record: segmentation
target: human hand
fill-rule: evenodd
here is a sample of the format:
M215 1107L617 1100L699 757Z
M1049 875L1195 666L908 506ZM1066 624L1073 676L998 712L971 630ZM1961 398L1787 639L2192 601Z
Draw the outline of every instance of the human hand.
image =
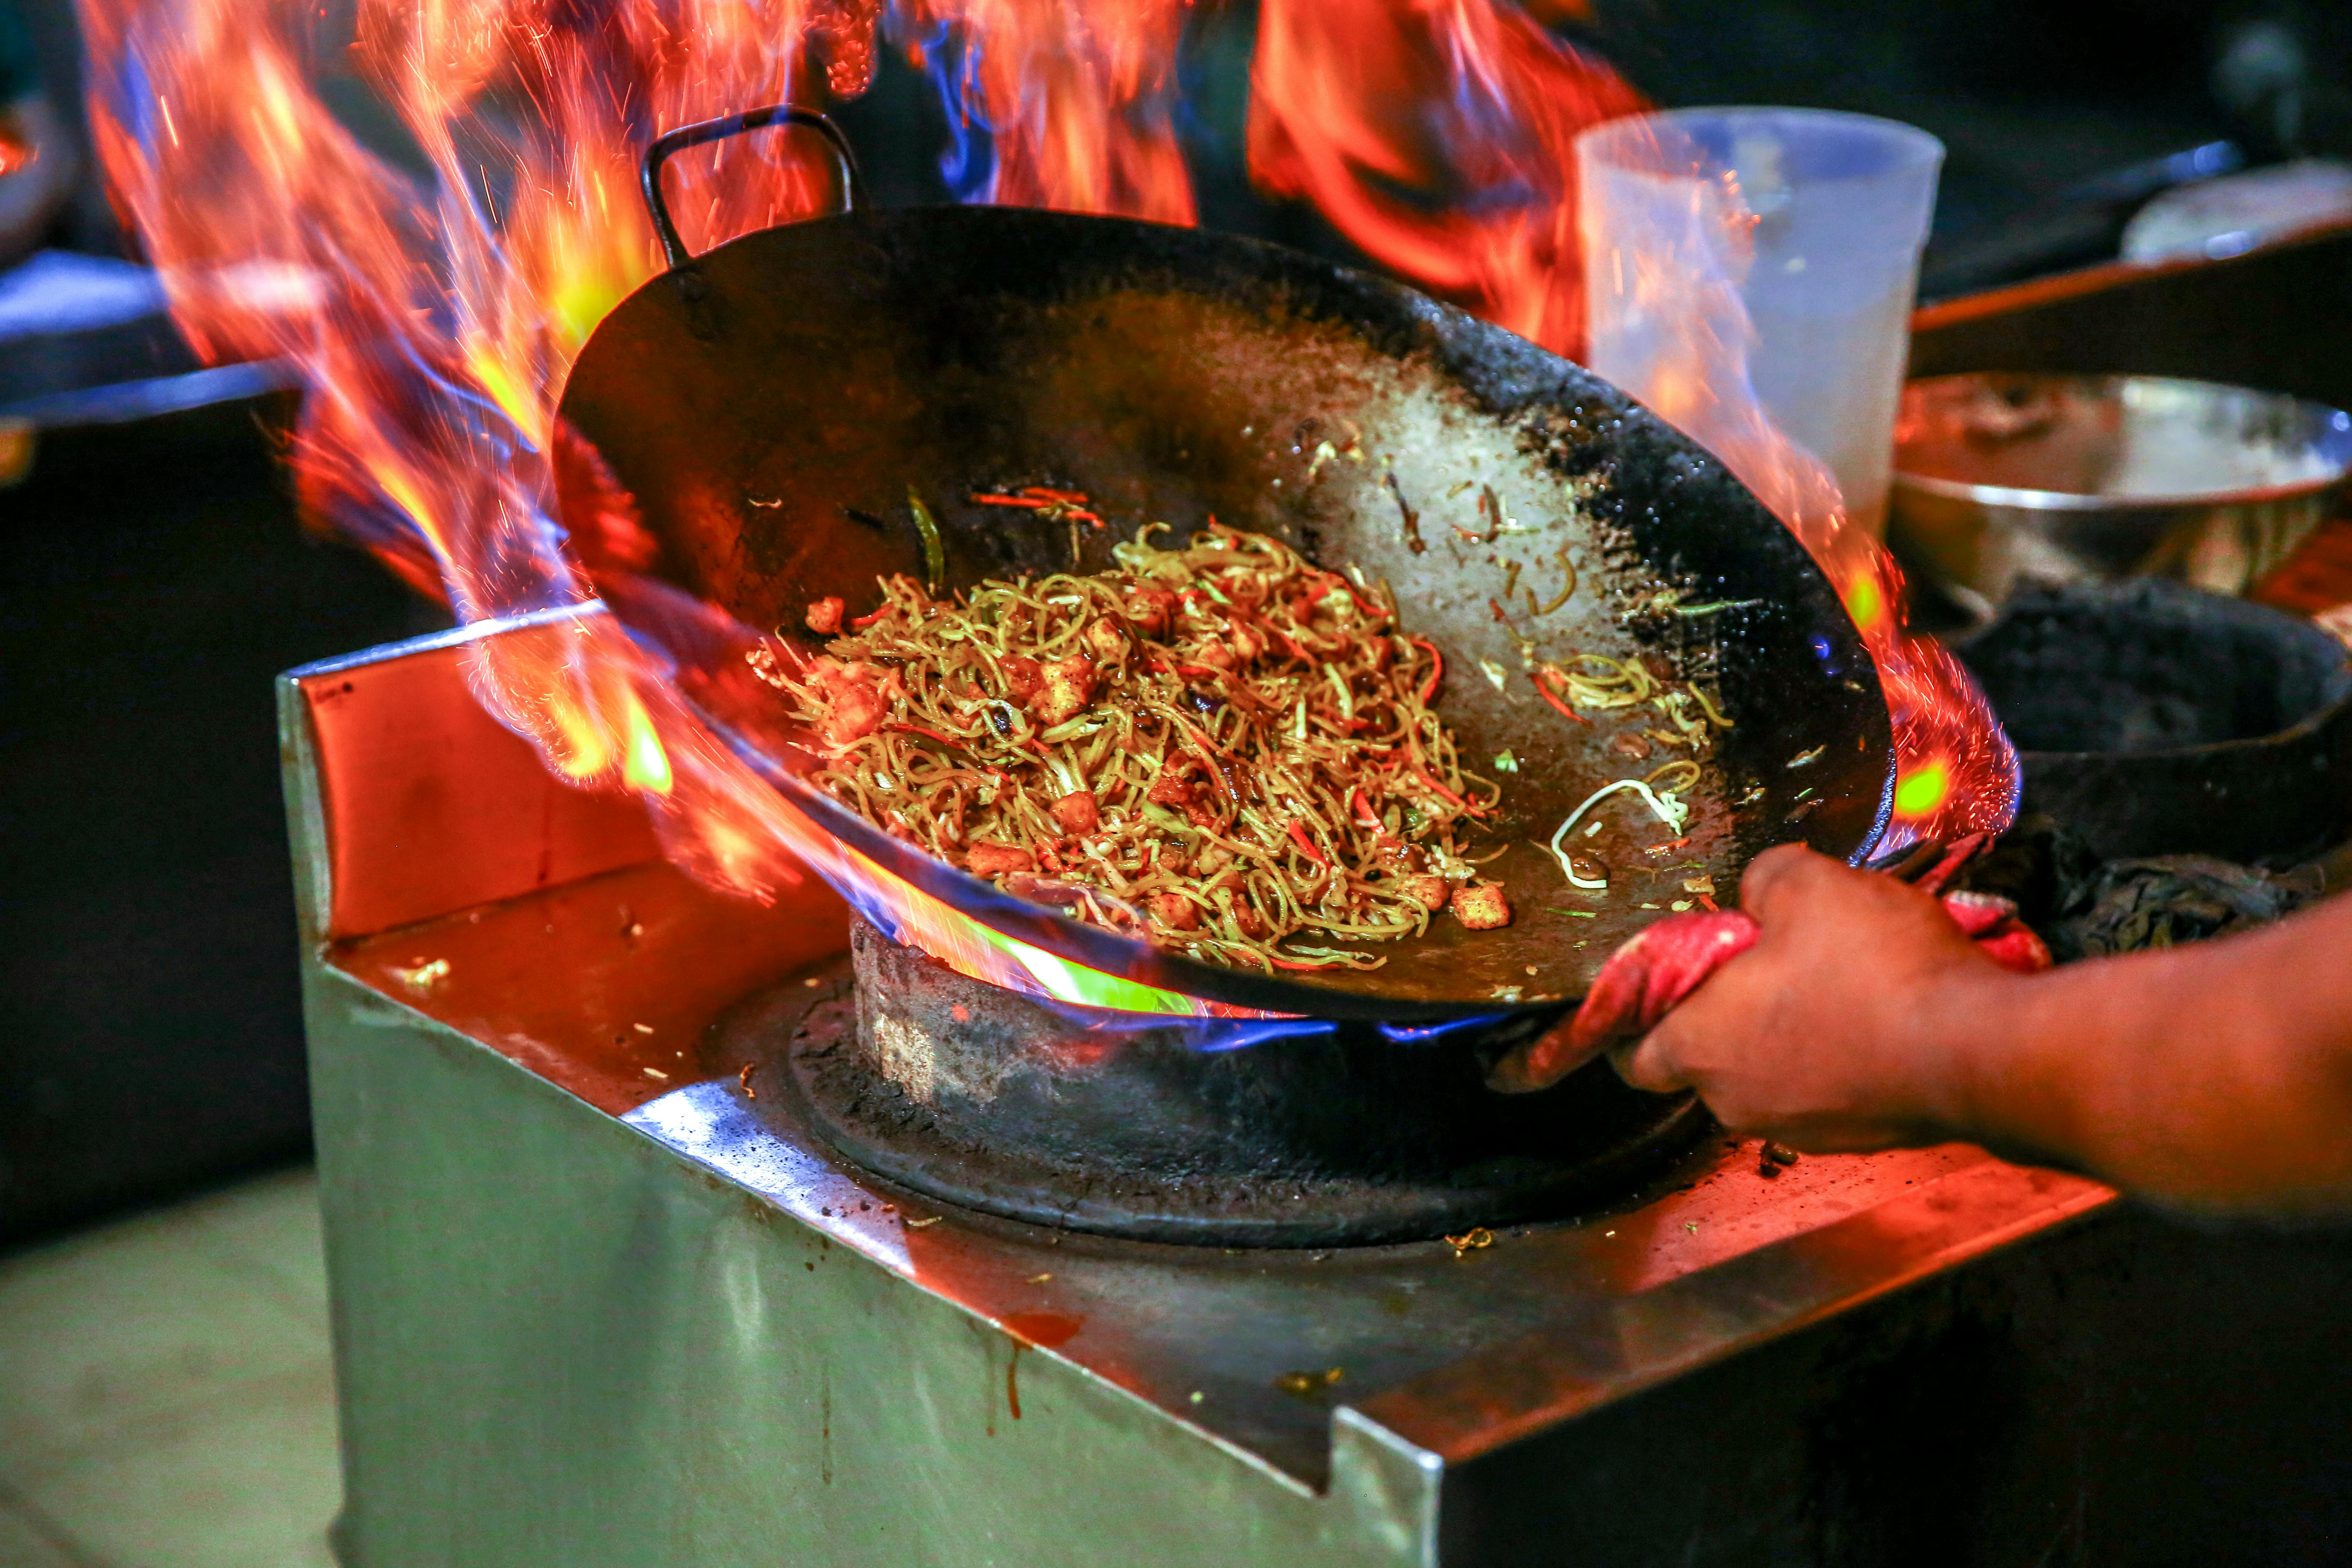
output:
M1727 1128L1815 1152L1864 1150L1954 1135L1969 1037L1992 1029L2020 982L1979 950L1934 896L1888 877L1860 871L1801 847L1783 847L1759 858L1742 878L1741 906L1759 928L1754 945L1713 973L1643 1039L1611 1054L1622 1076L1637 1088L1658 1092L1694 1088Z

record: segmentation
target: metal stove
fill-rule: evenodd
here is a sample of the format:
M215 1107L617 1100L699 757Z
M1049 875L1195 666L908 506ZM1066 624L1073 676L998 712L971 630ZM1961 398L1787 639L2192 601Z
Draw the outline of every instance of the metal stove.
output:
M280 692L346 1466L344 1565L938 1565L2135 1561L2141 1548L2289 1561L2352 1515L2334 1418L2347 1382L2308 1302L2352 1274L2340 1243L2200 1239L2132 1212L2098 1184L1956 1147L1775 1164L1682 1116L1627 1128L1647 1154L1591 1164L1529 1223L1478 1225L1476 1208L1426 1203L1406 1228L1454 1234L1372 1246L1281 1224L1283 1192L1188 1209L1183 1193L1111 1182L1036 1205L1052 1107L1026 1100L951 1163L822 1072L823 1041L844 1042L913 955L868 951L851 974L849 911L816 881L767 910L709 893L668 867L635 805L569 791L467 697L464 658L497 624L292 672ZM927 1068L942 1093L986 1065L952 1048ZM936 987L919 1001L948 1015L973 1000ZM1103 1139L1119 1111L1073 1107Z

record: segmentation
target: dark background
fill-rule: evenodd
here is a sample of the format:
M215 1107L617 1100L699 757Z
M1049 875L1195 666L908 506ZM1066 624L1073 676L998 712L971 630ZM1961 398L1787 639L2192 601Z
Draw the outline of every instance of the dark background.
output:
M136 425L46 434L31 479L0 498L0 1245L303 1152L308 1140L290 900L270 679L285 667L415 633L436 620L364 558L302 533L274 452L284 402L238 404ZM2202 142L2231 137L2255 161L2344 143L2345 24L2328 10L2187 2L1960 5L1917 0L1605 0L1577 34L1662 103L1773 102L1875 111L1927 127L1950 148L1928 268L1931 289L1966 287L2095 258L2111 247L2139 186L2109 176ZM1252 16L1247 6L1207 6L1192 21L1185 127L1205 221L1347 257L1348 247L1311 213L1251 193L1241 163ZM891 203L940 199L943 119L926 85L901 63L844 114L882 197ZM69 13L56 0L37 0L28 13L62 98L77 71ZM60 241L100 251L120 242L94 181L60 231ZM356 125L396 154L398 139L354 90L338 99ZM0 349L0 407L16 372Z

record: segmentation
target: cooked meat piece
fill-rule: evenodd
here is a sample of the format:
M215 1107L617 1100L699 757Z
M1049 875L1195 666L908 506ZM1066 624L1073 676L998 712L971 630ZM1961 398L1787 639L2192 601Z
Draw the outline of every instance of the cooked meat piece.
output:
M1108 616L1100 616L1089 625L1082 637L1087 647L1097 663L1114 666L1124 664L1129 650L1129 641L1123 631Z
M1079 791L1063 796L1054 802L1049 809L1053 817L1065 832L1074 836L1083 836L1094 833L1099 825L1099 808L1096 796L1089 791Z
M869 735L878 728L888 711L887 702L877 689L863 680L845 680L834 687L832 710L823 729L826 739L836 745L844 745Z
M1452 887L1444 877L1426 874L1405 877L1403 890L1405 894L1433 912L1444 908L1452 895Z
M807 607L804 620L809 630L824 636L837 635L841 630L845 605L842 597L829 596L812 602Z
M1096 679L1094 662L1084 654L1076 654L1045 667L1043 686L1029 702L1031 711L1042 725L1051 727L1075 717L1087 707L1092 700Z
M1125 595L1124 607L1136 626L1148 636L1156 636L1165 632L1173 622L1178 601L1174 592L1153 587L1138 586L1129 589Z
M1043 666L1035 659L1021 655L1006 655L1000 661L1007 681L1007 695L1013 701L1025 705L1043 688L1045 678Z
M1163 928L1175 931L1192 931L1199 928L1201 910L1192 900L1180 893L1163 892L1148 896L1144 901L1151 921Z
M1033 870L1034 864L1034 858L1027 850L1010 846L989 843L974 844L967 853L966 867L975 876L990 878L1008 873Z
M1221 671L1233 669L1241 661L1235 652L1223 642L1212 638L1187 645L1186 657L1190 662Z
M1146 793L1147 802L1181 807L1194 800L1198 785L1181 776L1173 768L1163 768Z
M1495 929L1508 925L1512 917L1501 886L1494 884L1465 885L1454 893L1451 902L1453 912L1465 927L1475 930Z

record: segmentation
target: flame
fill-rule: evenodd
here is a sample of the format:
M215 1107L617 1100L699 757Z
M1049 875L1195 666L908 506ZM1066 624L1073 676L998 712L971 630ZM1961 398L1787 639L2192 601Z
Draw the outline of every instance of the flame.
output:
M1650 319L1680 324L1674 352L1660 355L1648 384L1625 389L1721 458L1798 536L1826 573L1877 663L1896 731L1895 843L2007 826L2019 788L2016 758L1973 681L1942 647L1904 629L1902 575L1882 546L1848 521L1828 471L1776 428L1750 387L1747 356L1753 336L1738 291L1750 216L1733 188L1698 189L1683 243L1670 254L1631 256L1608 249L1608 237L1580 234L1574 141L1587 128L1646 108L1637 93L1597 61L1554 38L1522 9L1494 0L1400 0L1376 6L1348 0L1264 0L1248 143L1253 176L1270 193L1309 196L1351 241L1423 286L1570 358L1585 350L1585 268L1608 263L1607 286L1638 291ZM1581 5L1552 4L1549 12L1583 17Z
M1192 186L1174 131L1177 47L1188 0L906 0L891 27L940 90L954 137L942 171L960 199L1118 215L1189 226L1196 220Z
M509 619L501 635L476 644L467 673L477 696L574 784L640 793L672 858L700 878L770 899L813 867L849 889L877 921L982 978L1079 1005L1206 1015L1211 1005L1086 969L984 929L815 830L698 720L652 658L595 604L595 566L629 563L639 543L625 516L568 542L554 516L552 414L572 357L609 309L658 268L657 250L635 191L637 158L656 130L791 97L815 68L835 94L862 91L873 70L880 0L668 0L644 5L541 0L361 0L342 36L325 36L319 9L289 0L85 0L91 122L114 193L160 270L183 331L208 359L285 358L310 388L291 454L308 509L373 547L414 586L445 597L463 620ZM1038 7L982 0L925 0L893 24L937 58L961 61L961 104L989 139L992 196L1189 222L1192 191L1172 134L1172 63L1181 2ZM782 135L731 141L674 159L668 186L682 235L694 248L821 210L832 200L830 167ZM349 59L397 116L427 174L415 178L365 150L330 110L320 90L332 62Z
M1748 357L1755 337L1741 294L1754 219L1729 174L1660 184L1660 192L1684 192L1688 208L1658 224L1639 248L1618 245L1609 234L1585 233L1586 252L1607 287L1627 294L1642 321L1664 324L1647 384L1624 388L1722 459L1796 535L1824 571L1874 658L1889 705L1896 758L1894 821L1881 849L2005 828L2013 818L2021 782L2017 757L1976 683L1941 643L1909 633L1903 619L1904 579L1888 552L1869 531L1850 522L1838 486L1827 468L1780 431L1751 388Z
M1083 1007L1210 1017L1234 1011L1072 963L980 925L819 831L697 714L674 671L625 633L600 604L651 557L626 498L559 526L554 474L575 460L553 414L570 363L600 318L659 266L635 186L637 160L655 132L757 104L864 91L886 41L931 77L949 115L945 172L960 196L1191 223L1195 201L1176 134L1178 49L1191 0L357 0L350 11L285 0L81 0L92 134L117 201L161 273L184 333L207 359L283 359L309 387L290 453L305 505L467 620L502 623L473 648L467 676L478 699L576 784L638 793L674 861L711 883L772 900L814 868L885 929L980 979ZM1630 87L1496 0L1265 0L1249 144L1255 174L1268 189L1308 195L1376 258L1549 346L1574 348L1583 321L1570 141L1586 123L1642 107ZM667 189L682 236L696 249L828 207L835 176L802 134L771 131L690 151L671 161ZM328 83L353 73L391 109L409 144L398 164L365 148L329 107ZM1900 602L1890 567L1869 566L1882 605Z
M1605 66L1557 41L1523 9L1494 0L1263 0L1255 62L1247 152L1253 179L1269 194L1309 198L1354 244L1433 292L1572 358L1581 346L1584 317L1572 142L1585 127L1647 107L1641 95Z

